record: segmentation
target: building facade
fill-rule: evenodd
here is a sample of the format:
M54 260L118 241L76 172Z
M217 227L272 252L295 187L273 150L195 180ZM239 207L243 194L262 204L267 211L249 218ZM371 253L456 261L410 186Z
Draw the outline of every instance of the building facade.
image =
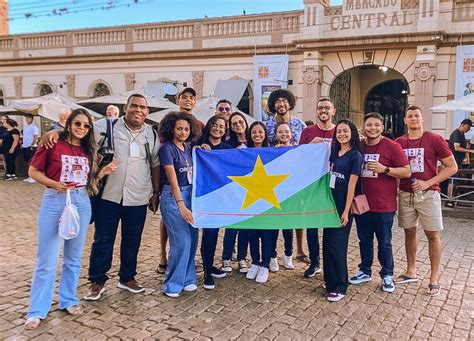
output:
M304 10L256 15L250 15L82 30L63 31L39 34L0 36L0 101L38 96L53 90L80 99L146 87L148 83L166 79L195 86L199 97L213 93L219 80L244 79L249 81L242 103L252 113L253 55L289 54L288 87L297 97L296 114L305 119L315 119L316 99L321 96L330 96L335 102L339 117L348 117L360 125L364 112L377 111L386 117L387 127L397 135L403 134L403 109L409 104L416 104L423 108L425 115L425 128L446 137L453 128L453 113L432 113L429 108L454 98L456 46L474 44L474 2L467 0L345 0L342 6L331 6L323 0L304 0Z

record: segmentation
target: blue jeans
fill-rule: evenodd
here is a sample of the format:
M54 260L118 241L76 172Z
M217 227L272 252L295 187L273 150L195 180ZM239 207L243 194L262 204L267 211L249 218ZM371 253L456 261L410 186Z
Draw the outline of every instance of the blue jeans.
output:
M252 260L252 264L268 268L270 261L272 249L272 235L273 231L269 230L248 230L249 241L250 245L250 249Z
M315 266L320 267L320 252L319 237L318 228L309 228L307 229L306 230L307 236L307 240L309 255L309 257L311 261L311 266Z
M282 232L284 240L284 254L287 256L291 256L293 251L293 229L283 229ZM280 230L272 230L272 249L271 258L276 258L277 256L277 243Z
M177 204L173 196L169 185L165 185L162 191L160 204L160 208L163 220L166 227L169 239L169 245L168 266L164 283L162 285L162 291L169 293L180 293L187 285L196 283L196 277L195 258L198 241L198 230L186 222L181 215ZM191 210L191 196L192 186L179 187L184 205Z
M376 236L378 243L378 259L382 268L379 273L382 278L388 275L393 276L394 268L394 261L392 249L392 229L394 214L394 212L368 212L364 214L355 216L359 241L361 260L359 266L359 270L370 276L372 275L371 267L373 263L374 253L374 235Z
M247 255L248 251L249 238L248 235L248 230L242 229L234 229L226 228L223 239L223 243L222 260L231 260L234 247L236 239L237 237L237 260L239 261L245 259Z
M91 214L90 200L85 188L71 189L71 196L72 202L77 208L80 219L80 233L75 239L64 240L58 236L59 220L65 206L66 195L48 187L44 193L38 216L38 249L35 270L30 292L30 306L26 317L37 317L43 319L47 316L53 302L54 286L56 277L57 265L62 247L64 246L62 270L59 286L59 308L62 309L79 304L79 300L76 296L76 292L80 275L82 254Z
M103 199L98 199L96 208L98 213L95 214L95 226L94 241L91 248L89 272L89 279L92 283L103 284L108 280L107 272L111 269L113 255L113 251L119 223L121 220L121 237L119 278L120 282L124 283L135 279L136 273L138 252L140 247L142 234L146 217L147 205L133 206L127 206Z

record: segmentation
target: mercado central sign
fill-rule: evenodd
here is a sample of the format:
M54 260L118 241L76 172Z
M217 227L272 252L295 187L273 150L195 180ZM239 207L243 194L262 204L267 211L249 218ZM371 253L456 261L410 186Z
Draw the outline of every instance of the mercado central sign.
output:
M414 19L414 15L417 11L401 9L401 4L402 0L345 0L342 9L342 14L333 14L330 18L330 26L332 31L360 29L367 29L391 27L399 27L413 25Z

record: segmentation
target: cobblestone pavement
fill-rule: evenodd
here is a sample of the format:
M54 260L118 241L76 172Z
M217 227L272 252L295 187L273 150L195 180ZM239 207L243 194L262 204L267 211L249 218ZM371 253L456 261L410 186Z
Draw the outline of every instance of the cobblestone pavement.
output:
M159 238L158 233L159 215L148 217L139 258L138 281L147 287L145 294L132 295L117 288L118 254L116 247L113 269L102 300L92 303L82 301L86 313L79 317L70 316L59 310L56 302L47 318L36 331L25 331L23 325L28 303L29 288L35 262L36 246L36 217L42 191L41 186L24 184L20 181L6 183L2 181L0 187L1 232L0 253L0 338L9 340L32 338L40 340L63 339L195 339L199 340L212 339L335 339L446 339L474 340L474 224L467 219L445 218L446 230L442 233L443 253L441 276L442 292L438 297L430 298L425 293L428 282L429 261L426 238L421 239L418 258L418 275L422 280L417 283L399 286L393 294L382 292L379 279L375 275L372 281L361 286L351 286L345 299L334 304L325 301L321 274L312 279L303 278L304 264L295 261L296 269L271 274L268 282L262 285L246 279L236 271L226 278L218 280L216 290L206 291L200 285L195 293L187 293L176 299L165 297L159 290L163 277L156 272ZM403 234L395 225L393 242L397 275L403 270L404 262ZM86 275L93 229L91 227L84 254L82 274L78 291L81 298L87 291ZM356 235L353 228L349 250L349 269L352 274L357 268L359 257ZM222 244L220 240L216 258L218 262ZM202 284L202 272L198 272L198 283ZM379 270L378 262L373 270L376 275ZM279 242L280 256L283 242Z

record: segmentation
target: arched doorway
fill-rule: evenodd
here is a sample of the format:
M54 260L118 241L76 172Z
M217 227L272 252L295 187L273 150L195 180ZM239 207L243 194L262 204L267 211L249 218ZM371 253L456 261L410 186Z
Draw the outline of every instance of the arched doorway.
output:
M391 129L396 137L403 134L403 112L406 106L409 89L408 83L402 74L395 70L388 67L372 64L354 67L346 70L337 75L334 79L329 90L329 96L334 103L336 110L336 120L347 118L354 122L358 127L362 127L364 114L370 112L378 112L386 119L386 128Z
M2 89L0 87L0 105L4 105L4 93Z
M365 101L365 112L378 112L385 118L385 132L388 134L393 134L394 137L398 137L404 134L404 123L403 119L404 115L404 111L407 106L408 83L404 80L389 80L381 83L375 86L367 95Z

